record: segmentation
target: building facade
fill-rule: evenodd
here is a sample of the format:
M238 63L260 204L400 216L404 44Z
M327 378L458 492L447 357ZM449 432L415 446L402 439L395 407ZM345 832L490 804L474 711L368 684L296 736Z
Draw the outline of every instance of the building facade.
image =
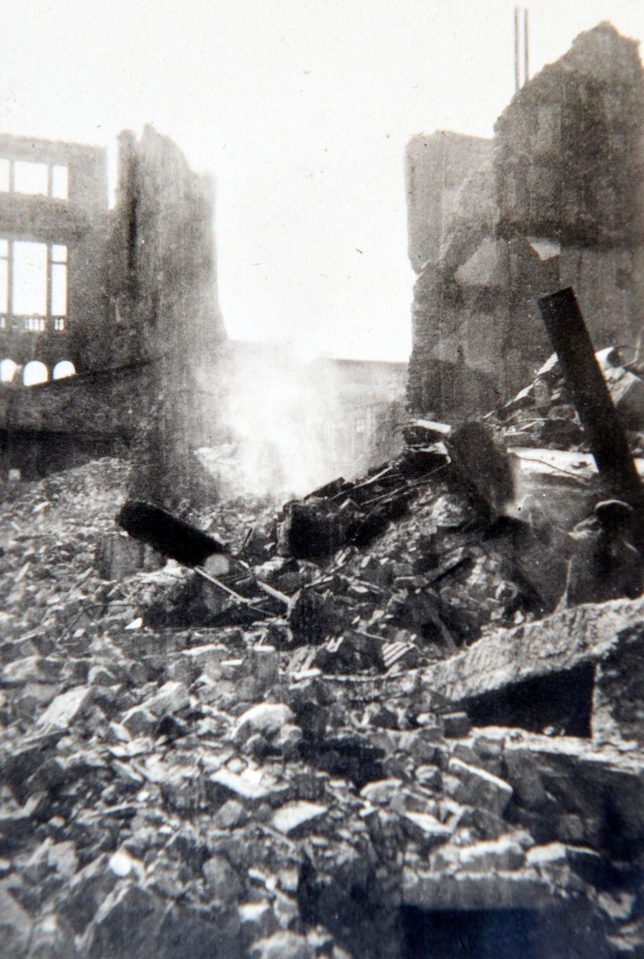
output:
M83 347L87 326L103 312L103 259L108 213L106 150L97 147L0 135L0 364L0 378L6 383L25 378L27 383L41 382L86 367Z

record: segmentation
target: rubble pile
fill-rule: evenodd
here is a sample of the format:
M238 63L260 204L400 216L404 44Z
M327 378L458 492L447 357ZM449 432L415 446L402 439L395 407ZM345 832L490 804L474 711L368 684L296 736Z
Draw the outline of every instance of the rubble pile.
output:
M531 446L557 449L586 450L588 446L563 377L557 356L553 354L537 372L531 384L522 390L507 404L493 415L493 419L503 427L505 440L508 446ZM595 354L606 381L614 404L630 436L632 452L637 456L644 455L644 365L638 362L624 363L618 348L609 347Z
M126 496L127 472L119 461L107 460L8 490L0 510L3 534L0 577L6 599L0 653L0 921L6 957L251 957L255 959L451 956L457 940L469 956L644 956L644 777L642 703L644 624L639 555L626 505L603 501L588 467L574 478L584 495L559 526L516 495L516 476L526 465L505 455L498 435L480 424L456 430L416 422L403 455L352 484L339 479L273 516L261 504L221 503L199 524L227 546L228 571L183 568L119 531L113 520Z

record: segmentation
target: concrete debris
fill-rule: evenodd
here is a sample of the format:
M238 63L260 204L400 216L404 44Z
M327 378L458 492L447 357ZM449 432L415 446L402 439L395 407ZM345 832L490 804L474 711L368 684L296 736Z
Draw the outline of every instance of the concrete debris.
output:
M324 816L328 810L326 806L305 801L299 801L286 804L278 809L272 816L271 823L277 830L287 835L301 834L303 830L309 831L311 827L318 828L320 818Z
M644 628L635 504L605 494L589 459L580 452L511 445L520 404L482 426L460 427L415 420L401 456L355 481L337 480L271 518L270 511L225 505L181 522L190 543L226 543L228 569L212 575L225 589L172 560L156 570L144 564L126 575L118 559L96 561L96 540L108 536L126 487L119 464L105 460L14 491L0 507L4 540L0 569L6 597L0 657L0 911L9 955L117 956L125 953L174 959L186 955L391 959L407 954L428 923L455 930L466 913L476 929L481 917L521 916L536 937L531 917L568 943L573 904L579 933L569 954L618 956L636 941L644 913L637 887L644 863L643 768L633 744L644 741L641 684ZM488 472L475 469L477 443L490 452ZM540 378L554 384L555 363ZM552 512L538 507L544 489Z
M57 696L49 705L45 711L38 719L38 725L45 726L56 726L62 728L68 727L88 704L91 700L92 690L90 686L79 686Z

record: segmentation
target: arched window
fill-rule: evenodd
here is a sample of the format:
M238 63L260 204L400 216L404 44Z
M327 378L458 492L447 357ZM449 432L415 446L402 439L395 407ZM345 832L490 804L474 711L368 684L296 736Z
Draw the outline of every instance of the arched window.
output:
M76 369L72 361L66 360L61 360L53 367L53 379L56 380L72 376L76 374Z
M39 361L31 361L24 367L23 378L23 382L25 386L29 386L47 382L49 376L47 368L45 364Z
M0 361L0 383L9 383L13 382L18 366L13 360L7 358Z

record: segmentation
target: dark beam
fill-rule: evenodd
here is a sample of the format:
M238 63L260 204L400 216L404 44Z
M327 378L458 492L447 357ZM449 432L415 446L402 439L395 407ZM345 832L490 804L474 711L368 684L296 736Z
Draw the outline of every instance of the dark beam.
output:
M539 299L541 315L554 349L558 356L565 382L570 392L582 426L587 436L600 476L611 493L630 502L641 499L642 488L623 425L613 403L606 383L595 356L592 342L572 288L567 288Z

